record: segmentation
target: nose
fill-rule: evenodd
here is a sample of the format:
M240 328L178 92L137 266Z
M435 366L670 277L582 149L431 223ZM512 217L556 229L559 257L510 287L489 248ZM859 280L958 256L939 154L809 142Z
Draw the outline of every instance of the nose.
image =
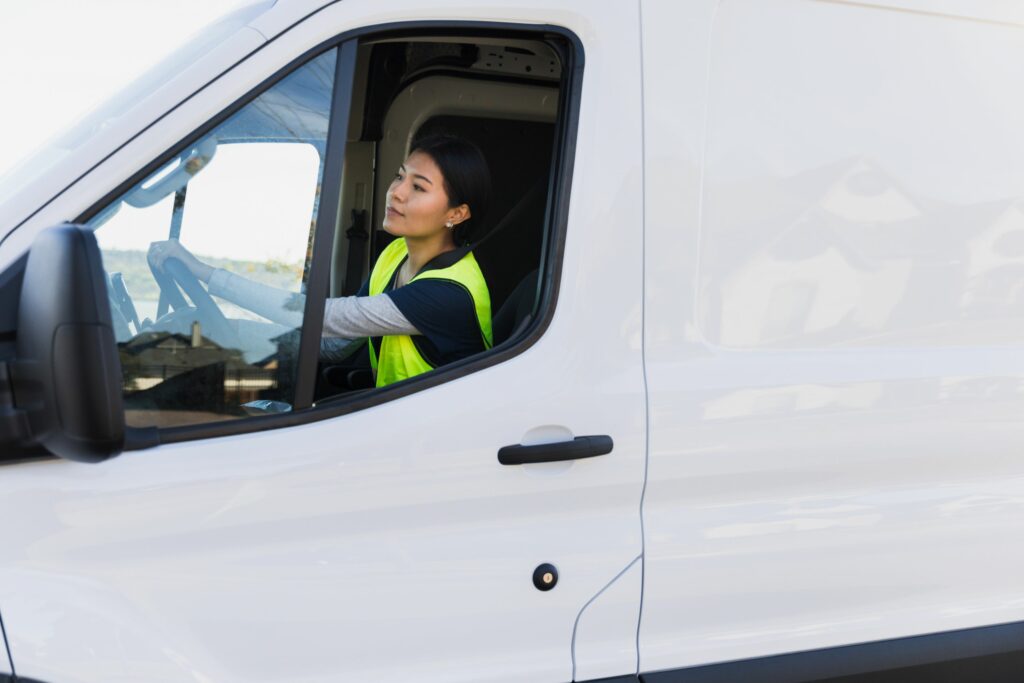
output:
M407 197L406 181L395 179L390 188L388 194L391 199L401 203L403 203Z

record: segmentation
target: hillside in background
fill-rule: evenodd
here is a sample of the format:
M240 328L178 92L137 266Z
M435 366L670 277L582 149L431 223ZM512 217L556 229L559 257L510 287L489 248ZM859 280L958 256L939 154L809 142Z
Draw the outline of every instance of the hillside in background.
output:
M262 262L199 257L205 262L215 267L224 269L263 284L291 291L298 291L303 266L302 262L288 263L273 260ZM146 252L139 250L104 250L102 253L105 270L109 273L121 272L130 295L137 300L155 300L159 298L159 289L149 269L146 259Z

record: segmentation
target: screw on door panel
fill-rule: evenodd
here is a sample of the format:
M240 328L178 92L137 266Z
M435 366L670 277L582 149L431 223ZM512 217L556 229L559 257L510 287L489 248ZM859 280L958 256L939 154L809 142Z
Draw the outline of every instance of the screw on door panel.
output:
M558 573L555 566L549 563L545 563L538 566L533 573L533 583L538 590L545 591L551 590L557 584L558 578Z

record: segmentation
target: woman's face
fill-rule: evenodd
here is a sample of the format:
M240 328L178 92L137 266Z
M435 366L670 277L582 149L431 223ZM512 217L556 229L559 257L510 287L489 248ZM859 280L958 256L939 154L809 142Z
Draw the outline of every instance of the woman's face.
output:
M449 231L445 224L450 220L457 223L468 217L468 210L462 211L466 206L450 208L441 171L430 156L421 152L413 152L405 161L392 181L386 196L386 209L383 226L389 233L396 236L417 238L434 236Z

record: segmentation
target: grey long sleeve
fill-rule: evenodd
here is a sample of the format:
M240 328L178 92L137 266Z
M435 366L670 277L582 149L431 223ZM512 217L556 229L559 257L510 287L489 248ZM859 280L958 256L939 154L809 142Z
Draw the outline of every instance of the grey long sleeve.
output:
M327 299L326 304L323 332L323 336L348 338L389 335L419 335L418 331L401 312L386 293L375 296L359 297L353 296Z
M374 296L330 298L326 301L323 336L353 339L372 336L395 335L417 335L418 331L399 310L387 294ZM305 302L305 295L261 284L221 269L216 269L210 279L209 290L212 295L221 297L279 324L294 328L301 327Z

